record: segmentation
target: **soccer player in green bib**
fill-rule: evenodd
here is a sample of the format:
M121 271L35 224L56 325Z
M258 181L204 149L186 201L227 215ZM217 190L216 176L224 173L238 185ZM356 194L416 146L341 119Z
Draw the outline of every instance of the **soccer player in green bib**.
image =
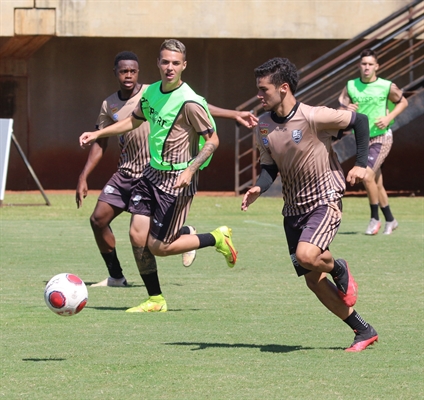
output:
M132 194L129 209L132 214L130 237L137 266L147 290L149 298L136 307L129 308L126 312L167 312L167 304L160 289L155 256L166 256L184 253L206 247L215 246L216 250L224 255L227 265L232 268L237 260L237 253L232 242L232 230L226 226L222 226L209 233L199 234L179 234L188 213L194 196L197 191L199 170L207 166L219 143L214 121L205 100L194 92L180 77L187 66L185 45L178 40L170 39L164 41L161 46L157 63L162 80L149 86L144 92L138 105L130 117L95 132L86 132L80 136L80 145L84 147L100 137L119 135L134 129L147 120L150 125L149 146L151 160L149 165L144 168L143 175Z
M398 223L392 214L389 204L388 196L383 184L383 179L381 167L389 153L393 142L393 136L390 128L397 116L405 110L408 104L401 90L392 82L376 76L379 66L376 52L370 49L366 49L361 53L359 66L360 78L348 81L339 98L340 108L361 113L368 116L370 132L369 153L366 177L363 182L366 190L370 206L371 218L365 233L369 235L377 234L381 226L379 215L379 206L386 220L383 234L389 235L398 227Z

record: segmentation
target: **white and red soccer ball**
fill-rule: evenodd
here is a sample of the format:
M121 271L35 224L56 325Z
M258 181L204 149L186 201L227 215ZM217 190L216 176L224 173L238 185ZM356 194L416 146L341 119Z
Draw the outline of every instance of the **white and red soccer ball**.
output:
M49 309L55 313L62 316L71 316L77 314L84 308L87 303L88 297L87 289L85 283L76 275L69 273L61 273L51 278L45 287L44 294L45 301Z

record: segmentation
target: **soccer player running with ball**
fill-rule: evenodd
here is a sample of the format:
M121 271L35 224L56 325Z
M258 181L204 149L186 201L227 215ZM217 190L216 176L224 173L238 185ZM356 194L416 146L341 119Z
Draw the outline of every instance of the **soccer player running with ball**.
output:
M357 299L357 285L344 258L335 260L328 247L334 238L341 222L341 201L346 185L342 168L331 146L333 136L337 137L339 131L354 129L357 146L356 164L348 173L346 180L352 185L364 180L367 164L369 131L367 116L350 111L336 110L324 107L314 107L298 102L294 95L298 82L298 74L295 66L287 58L273 58L255 69L255 74L259 97L266 112L260 116L256 134L260 156L261 172L255 185L247 191L242 201L241 209L245 211L263 193L269 188L280 172L282 182L284 227L290 256L298 276L304 276L306 283L326 308L346 323L355 333L354 341L346 351L353 352L361 351L379 339L377 333L353 308ZM326 277L331 274L334 284Z

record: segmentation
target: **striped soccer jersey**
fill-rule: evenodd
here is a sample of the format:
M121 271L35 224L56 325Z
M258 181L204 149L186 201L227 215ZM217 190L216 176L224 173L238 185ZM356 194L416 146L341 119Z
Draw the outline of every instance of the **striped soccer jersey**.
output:
M140 178L143 174L144 169L150 160L148 144L149 124L146 122L139 127L118 137L119 146L121 151L118 163L118 171L128 176L135 178ZM131 114L138 104L143 92L149 85L142 85L138 93L130 99L124 100L120 98L119 92L115 92L103 101L96 125L98 129L104 128L114 123L124 119L131 115Z
M333 136L337 136L338 132L347 128L352 121L353 113L349 111L337 110L325 107L312 107L302 103L297 103L292 114L285 118L280 118L273 112L268 112L260 116L256 132L257 145L260 153L260 160L261 164L277 166L281 177L284 202L283 216L291 216L305 214L318 206L340 201L346 187L343 171L331 145Z

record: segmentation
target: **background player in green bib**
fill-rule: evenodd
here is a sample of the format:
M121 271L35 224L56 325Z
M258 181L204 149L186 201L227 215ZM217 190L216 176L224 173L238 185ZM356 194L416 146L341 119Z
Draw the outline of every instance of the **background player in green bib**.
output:
M185 47L179 40L171 39L162 43L157 64L161 75L161 81L152 85L150 90L144 92L140 102L130 117L95 132L86 132L80 136L80 145L84 147L99 138L117 135L134 129L148 119L150 125L149 148L152 162L143 170L143 175L133 192L129 209L132 214L130 233L134 256L141 276L150 297L138 306L130 308L127 312L166 311L167 305L161 293L158 277L155 256L165 256L183 253L205 247L215 246L217 251L223 254L229 267L233 267L237 260L237 253L232 243L232 230L226 226L220 227L209 233L202 234L180 235L180 230L188 214L193 197L197 190L199 169L206 164L219 144L214 123L205 100L196 94L180 77L187 65ZM201 136L204 143L199 146Z
M377 234L381 226L378 209L379 205L386 220L384 234L390 234L398 227L398 223L391 213L387 193L383 185L383 179L381 167L391 148L393 141L392 132L390 128L397 116L407 108L408 102L403 96L402 92L395 84L389 81L376 76L379 66L376 52L370 49L366 49L361 53L359 66L360 78L348 81L339 98L340 108L359 112L368 116L370 128L370 137L367 173L363 182L366 189L371 211L371 218L365 233L369 235Z

